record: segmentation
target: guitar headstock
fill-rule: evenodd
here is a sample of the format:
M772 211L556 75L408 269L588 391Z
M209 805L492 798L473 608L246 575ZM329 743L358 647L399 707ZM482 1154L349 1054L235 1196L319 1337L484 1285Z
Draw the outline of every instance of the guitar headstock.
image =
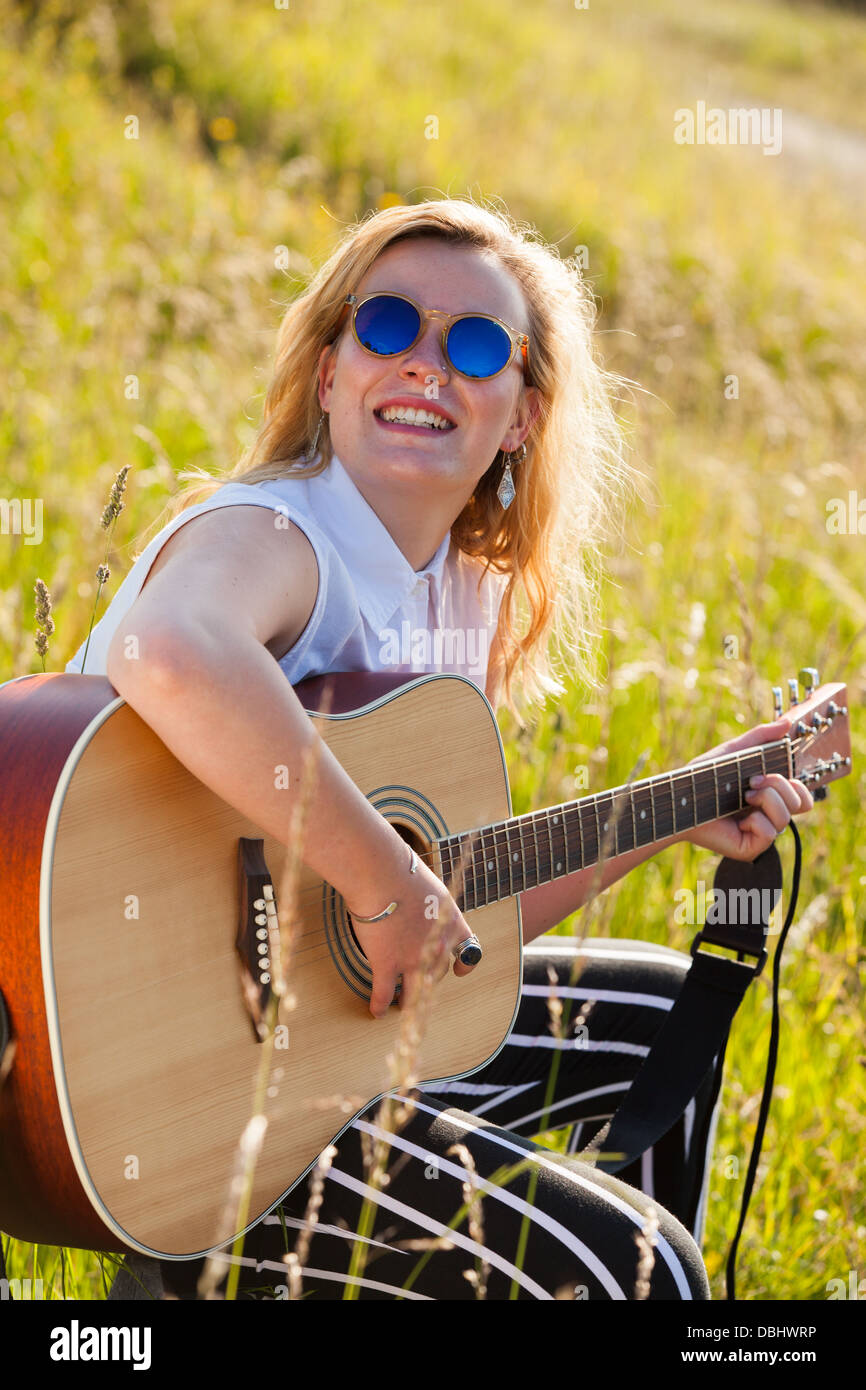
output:
M826 795L825 785L850 773L852 765L847 690L844 684L829 684L818 687L818 672L813 668L803 668L798 677L805 683L805 697L800 699L798 680L788 680L790 703L788 711L782 710L782 691L780 687L773 687L774 718L782 718L786 713L792 719L789 734L792 747L793 776L804 783L816 797Z

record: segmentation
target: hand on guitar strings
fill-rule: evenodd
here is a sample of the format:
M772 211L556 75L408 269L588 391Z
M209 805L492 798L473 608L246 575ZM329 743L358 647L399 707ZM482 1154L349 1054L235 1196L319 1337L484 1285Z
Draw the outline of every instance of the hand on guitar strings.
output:
M420 858L415 871L383 885L382 900L396 900L398 905L392 913L376 922L365 923L352 919L353 930L374 974L370 1013L378 1019L386 1015L400 981L399 1008L406 1010L415 1005L427 971L437 983L450 972L455 950L473 935L449 890ZM462 977L470 974L478 966L462 964L458 959L453 965L453 974Z
M735 860L752 861L768 848L794 815L804 814L814 806L814 799L807 787L798 779L789 779L778 772L751 778L750 789L745 794L751 808L684 831L678 837ZM770 723L759 725L739 737L720 744L691 761L696 764L708 756L739 751L784 738L790 731L791 719L782 718Z

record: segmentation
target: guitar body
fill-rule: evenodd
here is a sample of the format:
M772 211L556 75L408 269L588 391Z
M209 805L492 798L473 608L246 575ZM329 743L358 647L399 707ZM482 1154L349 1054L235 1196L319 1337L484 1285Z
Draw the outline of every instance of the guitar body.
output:
M190 774L104 677L52 673L21 678L0 686L0 797L4 866L0 896L0 980L15 1051L0 1091L0 1230L29 1241L187 1258L209 1251L236 1233L221 1226L242 1136L252 1116L262 1048L245 1001L236 941L239 918L238 841L260 841L279 912L288 898L292 855ZM340 896L299 865L287 999L280 1003L280 1042L271 1053L264 1139L255 1169L246 1228L260 1219L303 1178L321 1152L367 1104L400 1082L387 1060L398 1044L402 1013L395 1007L379 1022L369 1014L369 969L355 942ZM360 674L334 677L331 713L317 712L326 680L306 681L296 691L326 743L365 795L439 868L436 839L510 816L510 796L500 735L490 706L471 682L452 676L382 677ZM437 983L418 1055L419 1080L465 1076L485 1063L503 1045L517 1010L522 973L518 898L510 897L478 909L472 923L484 945L484 964L470 977Z

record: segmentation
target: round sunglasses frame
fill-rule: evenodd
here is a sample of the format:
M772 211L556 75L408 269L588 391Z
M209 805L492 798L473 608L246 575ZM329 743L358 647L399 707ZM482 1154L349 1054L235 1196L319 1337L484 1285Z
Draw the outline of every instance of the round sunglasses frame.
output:
M468 380L491 381L503 373L511 364L519 347L522 353L524 380L528 382L528 352L529 336L516 330L496 316L475 311L453 314L437 309L426 309L408 296L397 292L374 291L360 299L353 293L347 294L342 311L352 306L351 323L353 336L360 347L372 356L383 359L400 356L412 350L421 338L430 319L437 318L444 320L441 341L443 353L451 369ZM498 371L488 376L474 376L464 372L454 364L448 351L447 341L450 330L454 323L466 319L482 319L490 321L501 327L508 336L511 344L511 350L506 361ZM360 340L356 328L356 316L360 309L371 300L377 298L393 298L409 304L419 314L419 330L412 342L395 353L380 353L368 347Z

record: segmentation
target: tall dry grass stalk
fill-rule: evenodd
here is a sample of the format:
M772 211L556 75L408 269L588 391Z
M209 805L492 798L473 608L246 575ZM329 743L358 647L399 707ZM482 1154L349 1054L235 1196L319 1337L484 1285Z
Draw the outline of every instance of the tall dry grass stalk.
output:
M582 907L580 933L573 933L580 943L585 940L602 891L604 867L614 846L618 824L626 809L627 798L624 794L610 818L599 845L599 854ZM553 991L547 1000L551 1034L564 1042L567 1029L584 1024L595 1002L590 999L583 1001L577 1020L572 1024L573 999L568 996L563 999L556 994L557 976L551 967L547 974ZM551 1109L556 1091L561 1063L562 1048L554 1048L546 1084L542 1115L539 1120L539 1132L549 1128ZM609 1130L610 1121L579 1156L590 1164L610 1155L600 1153L600 1144ZM522 1273L530 1228L530 1218L528 1212L522 1219L515 1265ZM580 953L576 950L569 973L569 987L574 989L585 965ZM538 1168L531 1175L526 1201L531 1208L534 1204L538 1181ZM628 776L626 788L639 776L646 761L646 754L642 754ZM513 1278L509 1293L509 1300L516 1300L519 1290L517 1280Z
M747 595L738 564L733 554L727 554L730 581L736 597L739 616L743 633L743 646L740 669L742 673L742 693L749 708L757 712L760 708L760 700L762 684L754 663L753 652L755 637L755 621L753 607ZM764 563L769 563L769 550L767 550Z
M602 838L599 859L591 879L588 894L582 906L581 917L582 930L578 938L581 943L590 935L590 924L598 910L596 906L601 900L603 868L615 843L616 832L620 819L625 812L627 798L623 797L620 805L608 823L608 829ZM609 1131L611 1123L609 1119L577 1156L591 1166L603 1159L622 1157L617 1153L606 1154L600 1149ZM647 759L646 752L640 756L630 772L625 784L627 789L640 776ZM551 1062L551 1072L549 1088L550 1098L554 1094L561 1054L559 1050L555 1050ZM576 1029L584 1024L596 1002L590 999L582 1002L579 1014L573 1025ZM581 974L584 962L576 952L569 975L569 986L574 987ZM559 1025L564 1029L573 1006L571 999L566 999L564 1021Z
M248 1223L255 1169L265 1140L269 1122L267 1104L277 1025L296 1007L296 997L290 987L292 957L301 921L298 898L304 836L311 798L317 785L321 739L318 733L306 751L302 764L300 791L292 807L288 832L288 851L276 901L280 946L279 962L271 962L271 992L263 1018L264 1039L261 1044L253 1091L251 1116L239 1140L234 1168L214 1244L222 1248L234 1236L225 1294L226 1300L236 1300L245 1230ZM197 1285L197 1295L204 1299L213 1298L224 1274L225 1258L219 1249L207 1258ZM333 687L330 681L325 689L321 713L326 718L332 705Z
M464 1202L467 1210L469 1235L479 1246L484 1247L484 1233L482 1204L477 1172L471 1153L464 1144L456 1143L451 1145L447 1151L448 1156L452 1154L459 1158L467 1177L463 1184ZM475 1290L476 1299L482 1300L486 1298L487 1286L490 1270L489 1262L479 1255L476 1260L474 1269L464 1271L465 1276Z
M350 1260L349 1277L343 1296L345 1301L357 1301L367 1261L377 1202L376 1197L388 1184L387 1166L394 1136L402 1130L416 1109L411 1094L401 1098L396 1092L412 1093L418 1084L418 1056L429 1016L433 989L442 960L438 934L432 931L426 940L418 966L416 986L411 1004L401 1011L401 1024L396 1047L387 1060L392 1089L383 1097L376 1115L376 1126L383 1134L375 1138L362 1131L361 1140L366 1184L374 1196L365 1195ZM463 892L467 867L474 853L474 840L470 835L461 853L449 891L456 902Z
M288 1296L290 1300L299 1300L302 1295L302 1273L308 1257L310 1244L318 1223L319 1213L324 1194L325 1182L332 1163L337 1154L337 1147L331 1143L320 1155L310 1180L310 1190L303 1226L298 1237L295 1250L286 1254Z
M401 1013L400 1028L396 1046L386 1060L392 1089L381 1099L375 1122L382 1135L374 1138L362 1130L361 1139L366 1185L373 1194L381 1193L390 1181L387 1166L393 1136L402 1130L415 1111L415 1103L411 1094L418 1085L418 1055L428 1019L433 989L442 958L437 934L431 932L424 945L417 969L412 1001ZM377 1202L374 1196L365 1195L350 1259L349 1280L344 1289L344 1301L357 1301L367 1260Z
M449 1250L455 1248L455 1243L443 1235L430 1239L397 1241L397 1248L409 1250L424 1250L423 1254L402 1285L404 1291L409 1293L436 1250ZM512 1165L503 1165L488 1178L478 1178L478 1189L490 1191L506 1186L535 1165L531 1156ZM448 1224L447 1229L455 1232L465 1220L470 1219L470 1212L477 1199L470 1188L470 1199L464 1201ZM475 1171L473 1164L467 1175ZM468 1187L464 1182L464 1197Z
M104 562L96 570L97 590L92 611L85 649L82 660L81 675L85 672L87 655L91 636L102 588L110 576L110 570L107 563L110 552L111 540L116 521L125 504L122 500L126 486L127 476L130 470L131 465L124 465L117 475L101 518L100 526L108 532Z
M625 795L608 822L608 828L601 837L598 860L591 875L587 892L581 907L580 920L581 930L572 934L581 945L591 933L590 927L598 913L602 900L604 867L616 843L616 835L619 823L626 811L627 799ZM584 966L584 961L579 952L575 952L569 976L568 986L575 988ZM639 758L629 774L625 784L627 790L640 775L648 758L645 752ZM555 1050L551 1066L558 1071L559 1052ZM565 1027L568 1023L568 1011L562 1019L562 1015L557 1016L560 1026ZM566 1000L567 1010L571 1008L570 1002Z
M35 639L36 652L41 656L43 673L45 670L45 657L48 646L48 640L55 630L55 625L51 615L52 601L47 587L41 578L37 578L34 586L36 597L35 614L38 630Z
M635 1300L645 1300L649 1298L651 1277L655 1262L655 1248L659 1226L658 1215L655 1208L651 1205L647 1207L645 1223L640 1231L635 1233L635 1239L639 1254L634 1295Z

